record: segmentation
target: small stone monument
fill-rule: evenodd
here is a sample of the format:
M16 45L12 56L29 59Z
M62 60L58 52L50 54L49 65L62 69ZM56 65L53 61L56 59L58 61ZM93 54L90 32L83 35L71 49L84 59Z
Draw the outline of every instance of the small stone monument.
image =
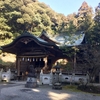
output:
M62 89L62 86L59 78L61 77L59 77L60 71L60 67L58 61L57 64L54 68L56 69L54 77L54 78L53 82L54 80L52 87L54 89Z
M38 87L37 80L36 73L35 69L33 65L30 65L29 67L29 71L26 84L25 83L25 87L29 88L33 88Z
M39 85L42 85L42 80L43 74L43 70L41 70L40 75Z

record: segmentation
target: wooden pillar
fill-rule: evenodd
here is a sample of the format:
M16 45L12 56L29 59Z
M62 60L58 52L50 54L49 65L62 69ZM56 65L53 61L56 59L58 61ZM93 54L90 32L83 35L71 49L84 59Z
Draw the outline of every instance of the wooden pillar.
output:
M17 74L19 77L20 73L20 58L18 56L17 61Z
M74 57L74 67L73 68L75 73L76 67L76 52L75 50Z
M100 71L99 73L99 84L100 82Z
M18 69L18 66L17 68L18 64L18 57L16 55L16 69Z

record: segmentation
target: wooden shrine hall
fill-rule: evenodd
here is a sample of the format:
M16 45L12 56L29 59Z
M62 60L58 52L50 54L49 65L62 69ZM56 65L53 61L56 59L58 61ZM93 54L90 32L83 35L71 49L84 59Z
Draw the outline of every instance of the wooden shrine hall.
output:
M45 31L42 31L41 35L38 37L37 37L34 35L28 32L25 32L19 36L11 43L7 45L3 46L2 47L2 51L4 52L11 53L16 55L16 63L17 75L20 75L20 72L23 72L24 73L28 71L28 67L31 65L35 66L33 67L35 68L40 72L41 69L46 70L50 70L55 62L59 59L62 58L66 58L66 57L62 52L57 45L57 42L54 41L50 39Z

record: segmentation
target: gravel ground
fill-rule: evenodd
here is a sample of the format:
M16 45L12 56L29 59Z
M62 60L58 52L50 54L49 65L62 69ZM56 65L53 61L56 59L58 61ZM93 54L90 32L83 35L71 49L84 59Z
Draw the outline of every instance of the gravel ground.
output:
M66 90L55 90L51 88L51 87L47 85L41 86L38 87L33 89L31 88L25 88L25 85L18 85L20 86L9 87L1 89L0 94L0 100L100 100L100 96L93 94L86 93L80 92L74 92Z

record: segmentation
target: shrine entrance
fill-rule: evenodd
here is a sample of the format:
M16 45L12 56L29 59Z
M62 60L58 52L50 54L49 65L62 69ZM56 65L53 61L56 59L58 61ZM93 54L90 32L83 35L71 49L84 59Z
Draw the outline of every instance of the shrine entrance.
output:
M20 70L23 71L23 70L26 71L28 70L28 66L33 65L34 67L35 68L40 69L44 67L45 63L43 60L43 58L39 58L27 57L29 58L25 57L26 58L22 57L18 59L20 59Z
M30 65L33 65L35 69L37 72L38 73L40 73L41 69L43 69L45 67L46 61L45 63L45 58L41 57L42 58L36 57L18 57L17 60L18 58L18 63L16 63L20 65L17 65L21 67L18 67L18 75L20 75L20 73L24 73L28 72L29 69L28 69Z

